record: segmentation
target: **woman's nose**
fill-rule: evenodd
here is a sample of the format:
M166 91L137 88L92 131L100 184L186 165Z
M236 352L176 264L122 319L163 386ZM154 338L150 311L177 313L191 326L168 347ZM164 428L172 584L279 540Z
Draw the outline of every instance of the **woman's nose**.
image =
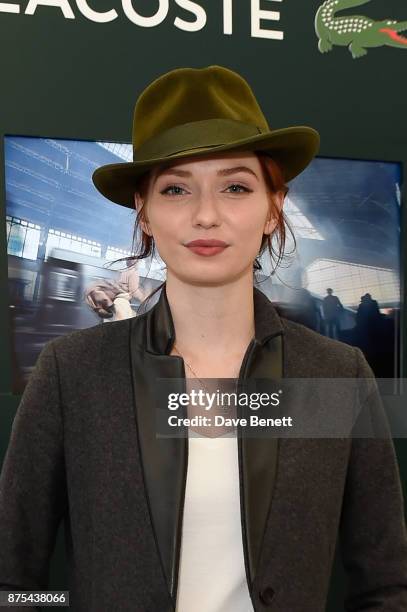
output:
M219 204L214 194L208 192L204 192L199 195L196 198L193 215L193 222L202 225L211 225L220 221L220 215Z

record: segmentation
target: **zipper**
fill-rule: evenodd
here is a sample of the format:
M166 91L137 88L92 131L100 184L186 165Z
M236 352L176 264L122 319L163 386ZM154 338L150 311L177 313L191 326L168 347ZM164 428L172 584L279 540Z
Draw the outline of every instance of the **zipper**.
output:
M188 430L187 426L183 425L184 433L186 434L184 437L185 465L183 483L181 495L182 501L178 524L178 532L175 563L176 571L174 578L175 587L174 592L174 612L175 612L177 604L178 585L179 581L180 558L182 538L182 532L184 512L186 484L187 479L189 451L188 436ZM177 357L182 360L183 376L183 393L187 392L186 391L185 364L182 357Z
M242 466L243 460L242 455L241 430L240 424L238 424L237 429L238 437L237 441L238 445L238 457L239 479L240 505L240 511L242 531L242 540L244 555L244 559L246 578L248 588L250 597L254 606L252 594L252 588L250 572L248 561L247 538L246 520L245 516L244 507L243 472ZM237 386L237 392L239 393L242 381L246 376L250 359L255 350L260 344L256 339L253 339L248 346L241 365ZM241 417L241 407L238 402L237 409L237 416L239 420Z

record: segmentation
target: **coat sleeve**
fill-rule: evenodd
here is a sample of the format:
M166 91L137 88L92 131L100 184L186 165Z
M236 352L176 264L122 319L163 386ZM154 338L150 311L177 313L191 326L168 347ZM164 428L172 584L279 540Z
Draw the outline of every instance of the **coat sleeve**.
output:
M11 434L0 477L0 590L48 590L49 562L54 549L58 528L67 506L63 443L63 424L59 394L59 380L54 345L54 339L43 347L28 381L14 419ZM42 608L20 607L25 612Z
M369 389L365 401L374 437L353 437L351 447L339 530L340 550L344 567L348 578L348 588L345 600L345 611L352 612L367 610L374 612L393 612L407 610L407 538L404 501L397 458L387 418L382 403L376 381L360 387ZM374 375L361 350L355 347L357 366L357 377L374 380Z

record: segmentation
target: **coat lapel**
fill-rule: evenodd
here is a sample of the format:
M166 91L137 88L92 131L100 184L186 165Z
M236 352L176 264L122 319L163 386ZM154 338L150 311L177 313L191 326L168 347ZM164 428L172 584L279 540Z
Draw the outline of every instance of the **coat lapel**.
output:
M164 284L161 294L156 304L144 314L134 318L131 322L130 348L137 431L141 462L152 524L161 564L168 588L175 606L178 577L180 548L182 531L182 518L188 462L188 437L164 438L156 437L156 399L155 392L158 378L174 378L179 388L172 387L172 391L185 392L185 372L183 358L169 354L175 340L175 331ZM250 589L255 578L267 519L273 494L278 454L278 438L258 438L246 437L238 431L238 453L243 543L247 580ZM281 378L283 374L283 328L279 315L267 297L254 287L255 339L249 344L240 369L239 379L256 378Z
M279 441L277 437L246 437L244 429L239 428L238 441L240 488L242 515L243 542L245 548L246 572L248 584L252 585L256 574L267 518L272 500L278 459ZM281 378L283 374L282 353L282 334L280 333L261 342L255 341L251 350L246 368L242 368L240 377L247 379L254 378Z

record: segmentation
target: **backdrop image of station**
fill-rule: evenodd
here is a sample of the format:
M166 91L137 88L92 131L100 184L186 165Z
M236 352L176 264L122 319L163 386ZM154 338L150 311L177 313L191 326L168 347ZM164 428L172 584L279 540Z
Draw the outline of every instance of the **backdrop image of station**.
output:
M120 278L120 269L126 268L125 261L109 266L115 260L129 255L136 212L112 203L99 194L91 180L93 170L102 164L129 161L132 157L132 147L128 144L7 136L5 142L7 241L11 327L13 335L14 393L21 393L39 352L47 341L56 336L103 322L86 301L86 289L97 280ZM297 246L294 257L287 259L274 276L268 251L261 256L262 270L257 274L258 287L267 294L283 315L298 321L319 332L362 348L378 377L398 376L400 359L399 324L400 302L400 165L393 163L316 158L302 174L291 182L285 205L285 213L296 238ZM165 278L165 263L158 257L138 262L140 283L145 292L150 291ZM290 238L286 249L289 255L295 245ZM132 299L135 315L141 301Z

